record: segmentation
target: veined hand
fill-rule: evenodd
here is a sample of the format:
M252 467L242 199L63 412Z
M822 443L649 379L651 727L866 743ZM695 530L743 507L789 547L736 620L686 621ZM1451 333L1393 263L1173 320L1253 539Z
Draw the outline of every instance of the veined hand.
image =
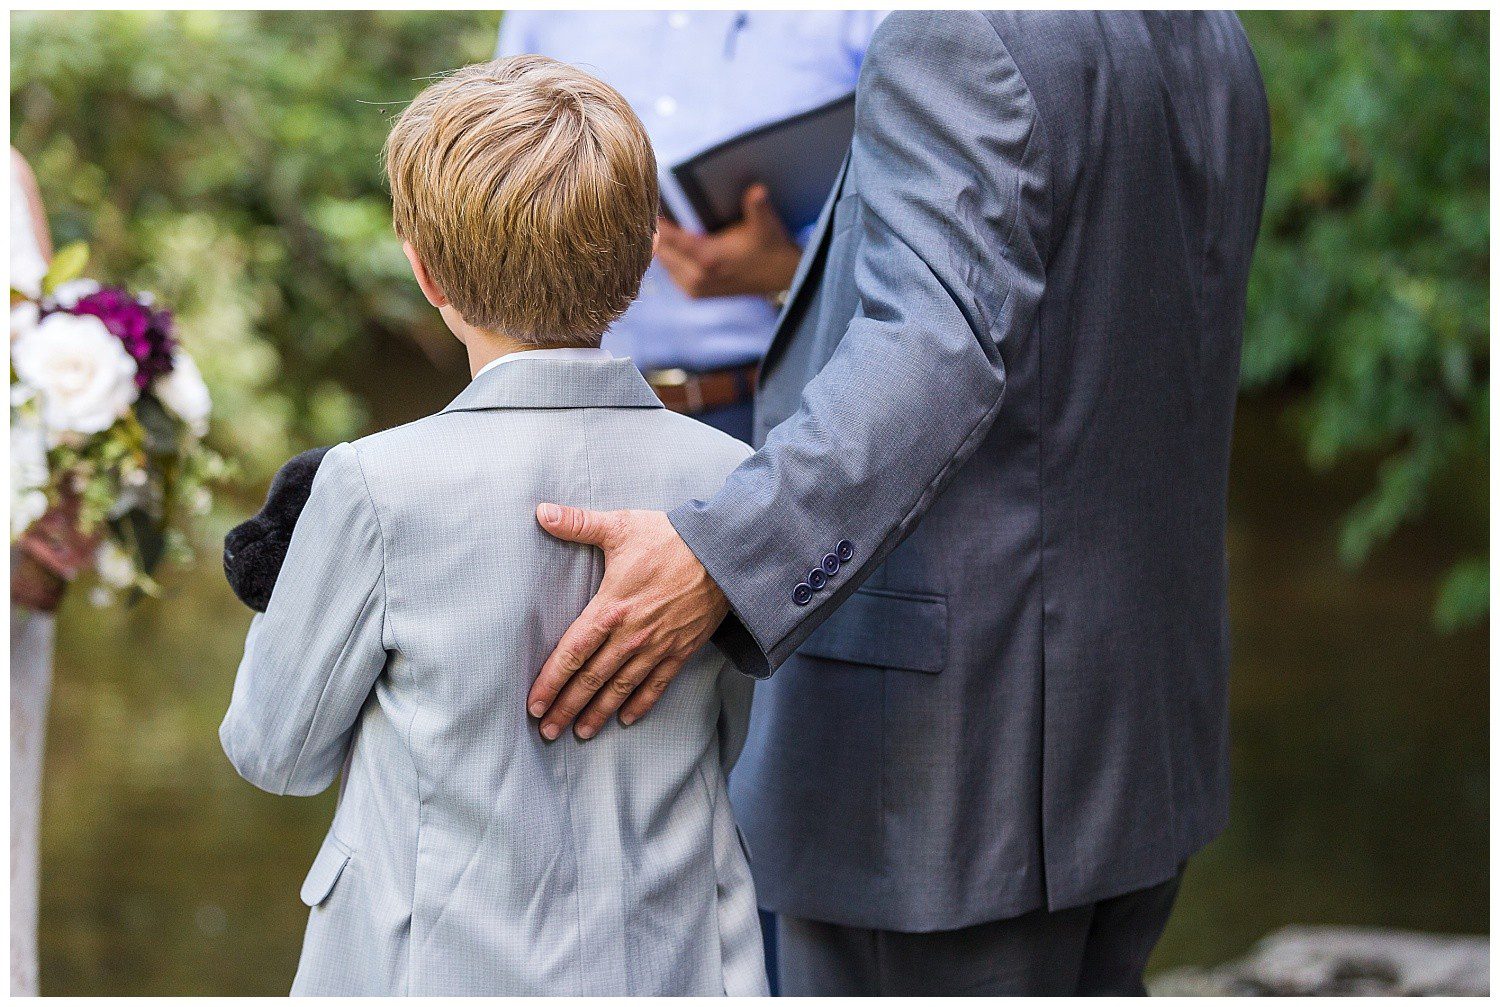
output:
M689 658L706 643L728 613L728 600L662 511L635 510L598 512L543 502L537 509L537 520L548 533L562 540L596 546L604 552L605 570L599 591L567 630L541 670L527 698L528 713L539 719L542 737L553 741L572 723L579 739L591 739L618 710L622 725L630 725L651 709Z

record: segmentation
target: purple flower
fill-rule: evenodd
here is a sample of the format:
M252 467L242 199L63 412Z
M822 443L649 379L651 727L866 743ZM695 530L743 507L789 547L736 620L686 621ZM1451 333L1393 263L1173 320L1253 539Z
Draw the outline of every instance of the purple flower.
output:
M172 317L170 311L153 309L121 288L105 287L79 300L70 311L77 315L92 315L98 317L109 331L120 339L125 349L137 362L136 384L144 390L155 378L171 371L176 342L172 334Z

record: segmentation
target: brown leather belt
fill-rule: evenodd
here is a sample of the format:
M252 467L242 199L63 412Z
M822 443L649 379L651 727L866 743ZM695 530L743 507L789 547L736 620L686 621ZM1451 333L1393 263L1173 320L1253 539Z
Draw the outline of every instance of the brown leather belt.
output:
M672 411L689 415L697 415L708 411L750 402L753 398L758 372L758 365L698 373L692 373L679 369L648 371L645 376L664 405Z

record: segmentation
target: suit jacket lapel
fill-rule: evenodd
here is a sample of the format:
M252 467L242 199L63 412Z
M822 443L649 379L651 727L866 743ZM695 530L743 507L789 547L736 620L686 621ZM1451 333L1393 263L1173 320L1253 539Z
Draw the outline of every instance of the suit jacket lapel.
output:
M823 262L831 236L831 228L834 209L840 199L853 153L846 155L833 187L827 199L795 274L760 372L762 380L797 323L804 300L821 275Z

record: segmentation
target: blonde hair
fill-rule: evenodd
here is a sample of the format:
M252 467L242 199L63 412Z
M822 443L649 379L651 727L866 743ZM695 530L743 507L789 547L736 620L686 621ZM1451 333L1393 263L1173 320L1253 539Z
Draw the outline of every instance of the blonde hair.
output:
M397 235L411 244L435 283L469 324L539 346L594 345L634 298L651 257L659 199L655 159L643 125L620 94L601 81L573 67L542 56L525 55L464 67L424 89L396 120L384 151Z

